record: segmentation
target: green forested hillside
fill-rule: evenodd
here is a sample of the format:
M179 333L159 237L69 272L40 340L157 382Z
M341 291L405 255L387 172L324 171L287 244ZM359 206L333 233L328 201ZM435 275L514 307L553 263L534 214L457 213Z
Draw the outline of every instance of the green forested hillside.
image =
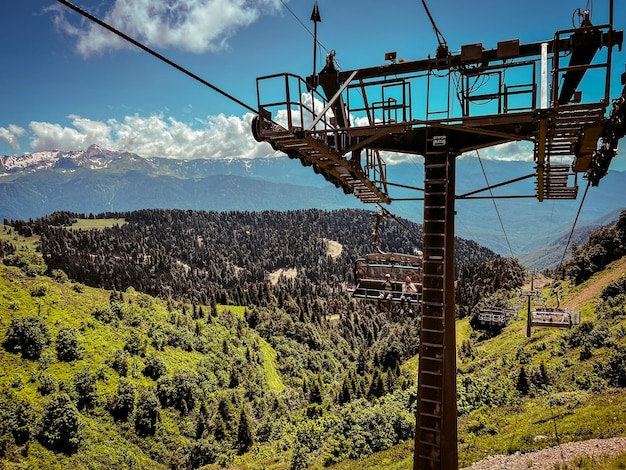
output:
M50 270L51 277L43 276L45 268L42 257L27 247L7 256L1 269L0 328L1 454L9 469L27 463L33 468L80 468L112 466L116 468L194 468L217 462L225 465L242 458L277 468L306 468L313 462L335 463L349 457L360 458L411 438L415 424L411 408L415 395L412 376L398 367L417 352L418 324L415 318L393 323L371 309L350 311L347 303L339 309L328 299L317 299L303 311L294 301L269 294L262 305L244 307L190 304L172 300L159 300L130 288L123 292L95 289L70 281L62 270ZM4 236L15 244L19 241L12 229L5 228ZM328 440L329 435L342 436L348 428L353 432L340 440Z
M137 244L122 241L121 231L131 224L126 213L121 227L89 230L88 236L62 227L36 228L40 221L19 226L30 238L23 238L10 227L0 228L0 242L5 265L0 268L0 464L6 468L195 468L296 469L329 467L346 469L411 468L420 318L387 318L370 305L351 299L325 279L339 280L339 275L320 271L321 281L280 278L277 285L248 283L207 288L206 303L169 295L159 299L132 287L104 290L71 279L59 264L52 268L34 248L51 231L63 230L79 239L119 245L115 256L129 261L121 247L137 251ZM626 284L622 262L596 268L611 280L596 298L581 305L582 323L570 330L533 329L532 337L525 337L526 311L515 290L525 280L516 261L494 258L473 267L462 267L457 285L462 320L457 321L458 368L459 451L461 467L493 453L523 452L567 441L626 435ZM500 334L490 338L471 329L470 318L475 306L489 298L517 306L518 316ZM557 288L563 301L579 297L596 277L575 285L571 280L558 281L543 290L547 304L555 305ZM105 273L116 273L114 262L92 250L86 257L100 259ZM326 246L317 257L318 263L333 263ZM164 240L188 239L190 232L177 234ZM237 307L233 299L247 300ZM165 254L178 250L170 245Z
M127 213L102 214L97 217L124 218L125 224L99 230L67 230L78 218L78 214L58 213L33 221L12 221L13 226L24 235L36 234L41 237L40 249L51 269L63 269L71 278L92 286L123 290L131 286L140 291L164 298L171 297L197 303L259 304L267 298L266 285L269 274L280 269L297 269L298 275L289 286L284 283L274 289L279 296L281 289L298 300L314 295L327 297L345 283L354 283L353 268L356 257L371 251L374 220L368 211L347 209L335 211L308 210L304 211L214 212L171 210L145 210ZM421 226L407 221L402 225L392 220L383 220L380 231L380 247L384 250L410 254L422 248ZM457 239L457 264L461 266L496 257L494 253L470 241ZM337 257L328 256L328 240L339 243L342 249Z

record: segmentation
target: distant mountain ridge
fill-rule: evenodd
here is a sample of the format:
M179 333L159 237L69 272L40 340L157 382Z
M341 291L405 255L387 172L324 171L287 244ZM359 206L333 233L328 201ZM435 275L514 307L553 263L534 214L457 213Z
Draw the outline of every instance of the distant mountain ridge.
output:
M122 156L128 156L133 155L128 153L104 149L94 144L84 151L45 151L26 154L19 156L0 156L0 167L2 171L2 177L20 172L31 172L54 168L72 170L81 167L88 167L91 169L98 169L105 168L109 162Z
M300 176L310 173L311 177L307 178L304 185L327 187L327 183L309 170L305 171L301 166L285 157L251 159L197 159L185 160L157 157L145 158L132 153L105 149L94 144L84 151L47 151L30 153L18 156L0 156L0 179L10 177L20 177L34 172L48 170L60 173L73 173L79 170L99 171L101 173L116 173L132 171L141 171L150 176L170 176L186 179L220 175L235 175L268 180L274 182L284 182L292 176Z
M327 185L301 184L301 178L292 177L292 169L300 167L286 158L275 161L265 160L253 163L243 160L177 160L162 158L144 158L131 153L107 150L92 144L86 151L56 152L39 152L16 157L8 156L0 157L0 216L4 219L26 219L40 217L58 210L91 213L134 210L145 208L173 208L203 210L282 210L315 208L334 209L357 206L358 201L346 198L342 192L332 190Z
M363 208L377 211L375 205L365 205L330 184L308 167L286 157L247 159L203 159L179 160L155 157L145 158L131 153L105 149L94 144L84 151L52 151L0 157L0 218L20 220L40 217L58 210L85 213L117 212L152 208L230 211ZM555 265L575 219L586 182L580 178L578 200L549 200L539 203L536 198L536 177L492 189L493 194L502 198L491 201L487 191L477 194L484 199L460 199L456 204L455 235L470 239L503 255L518 257L537 270ZM534 162L506 162L462 157L457 160L456 193L460 195L534 173ZM597 186L590 189L576 226L584 233L589 233L585 226L594 227L612 222L626 205L623 198L626 185L626 172L612 171ZM394 201L388 208L394 214L419 223L423 218L422 192L403 188L423 186L423 160L416 156L413 161L387 166L387 179L399 185L391 188Z

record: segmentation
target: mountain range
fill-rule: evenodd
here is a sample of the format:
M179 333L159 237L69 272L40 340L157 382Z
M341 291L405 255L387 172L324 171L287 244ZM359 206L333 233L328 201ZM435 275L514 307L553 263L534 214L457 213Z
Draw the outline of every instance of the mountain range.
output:
M206 159L178 160L163 158L144 158L132 153L109 150L93 145L83 151L52 151L0 157L0 218L26 220L61 210L90 214L112 211L128 211L145 208L174 208L195 210L240 211L359 208L377 211L375 205L365 205L327 182L310 168L286 157L261 158L252 160L236 159ZM529 178L491 190L496 199L489 199L490 193L484 190L478 199L459 199L456 205L455 234L460 237L473 240L505 256L516 256L528 267L540 270L557 265L567 242L582 243L591 230L614 221L624 207L623 196L626 185L626 172L610 171L597 187L590 188L581 207L586 181L579 181L579 197L575 200L550 200L539 203L535 196L536 178ZM535 173L533 162L508 162L464 157L457 159L456 193L459 195ZM416 156L413 161L387 166L387 179L395 184L390 190L394 202L387 208L395 215L418 222L423 220L422 192L407 188L423 187L423 160ZM575 220L577 229L570 238L570 232Z

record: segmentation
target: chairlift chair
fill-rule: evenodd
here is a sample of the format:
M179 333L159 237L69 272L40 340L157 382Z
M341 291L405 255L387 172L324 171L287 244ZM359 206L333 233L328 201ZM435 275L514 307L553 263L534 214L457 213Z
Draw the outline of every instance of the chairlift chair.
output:
M494 307L486 307L480 309L478 315L478 324L483 327L490 328L503 328L511 318L517 317L513 310Z
M541 309L536 309L531 311L531 325L535 327L548 327L564 329L568 329L580 322L580 314L576 311L571 311L567 309L542 307Z
M411 254L382 252L378 247L378 230L382 214L378 214L376 225L373 235L373 245L376 251L356 259L354 271L356 286L352 293L353 298L358 298L370 301L383 302L388 301L394 305L406 303L409 310L418 311L421 300L423 255L421 251ZM408 276L418 291L412 295L403 295L402 286ZM388 274L392 287L391 291L385 290L386 278ZM386 297L391 294L389 299Z

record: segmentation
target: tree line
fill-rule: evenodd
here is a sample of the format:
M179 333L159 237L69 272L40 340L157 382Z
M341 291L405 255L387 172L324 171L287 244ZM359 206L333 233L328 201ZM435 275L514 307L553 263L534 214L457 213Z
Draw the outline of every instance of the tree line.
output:
M122 291L130 287L161 298L173 298L200 304L262 304L267 302L268 289L287 290L292 297L319 296L328 297L337 292L342 285L354 283L353 267L356 258L372 250L371 234L374 222L369 211L350 209L327 211L318 210L246 212L216 212L151 209L131 212L97 214L98 218L123 218L126 223L98 230L68 230L72 222L86 215L63 212L58 212L36 220L8 222L22 235L40 235L40 249L50 270L61 269L72 279L87 285ZM405 220L402 226L391 219L381 223L379 246L385 251L411 253L422 249L421 225ZM493 252L471 241L456 239L457 266L473 264L496 256ZM268 275L281 268L298 270L295 281L282 280L277 287L267 286ZM339 242L343 248L339 257L329 256L327 240Z
M570 278L577 285L589 279L594 274L602 270L610 263L626 255L626 211L622 211L616 223L612 225L603 227L591 234L586 242L582 245L574 245L572 248L572 258L561 268L561 272L557 273L560 277Z

